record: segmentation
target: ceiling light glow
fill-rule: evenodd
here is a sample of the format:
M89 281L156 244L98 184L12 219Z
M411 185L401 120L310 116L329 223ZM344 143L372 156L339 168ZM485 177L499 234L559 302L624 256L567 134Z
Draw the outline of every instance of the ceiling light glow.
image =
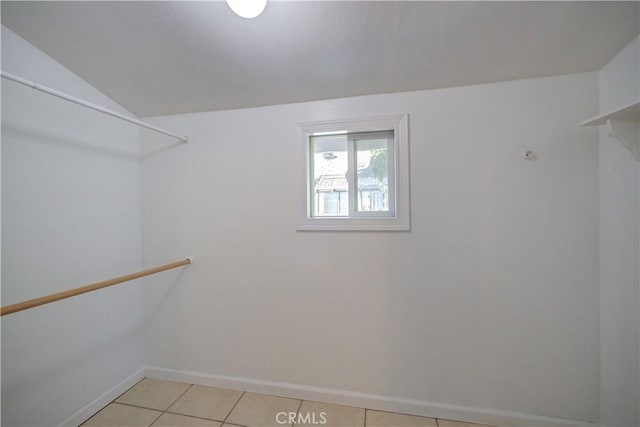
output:
M267 0L226 0L226 2L231 9L238 15L244 18L250 19L256 17L262 13L266 6Z

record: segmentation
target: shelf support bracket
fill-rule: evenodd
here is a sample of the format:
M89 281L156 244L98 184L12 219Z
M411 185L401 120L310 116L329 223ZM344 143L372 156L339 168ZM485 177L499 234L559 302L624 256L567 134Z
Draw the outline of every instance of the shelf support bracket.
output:
M612 118L607 120L607 127L609 135L618 140L632 152L636 160L640 161L640 122L631 120L615 119Z
M606 125L609 135L618 140L631 151L636 160L640 161L640 100L639 100L606 113L600 114L592 118L582 122L579 126L599 126Z

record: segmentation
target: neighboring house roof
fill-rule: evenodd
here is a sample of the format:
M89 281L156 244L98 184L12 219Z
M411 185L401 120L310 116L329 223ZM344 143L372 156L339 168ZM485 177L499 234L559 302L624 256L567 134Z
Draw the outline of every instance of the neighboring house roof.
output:
M318 178L315 185L315 192L333 192L335 191L344 192L348 191L348 184L345 175L341 174L335 174L331 175L323 175ZM358 171L358 186L359 190L371 191L380 190L381 184L386 184L381 182L376 178L374 177L370 168L366 168Z
M344 192L348 191L348 184L346 179L344 175L324 175L319 177L316 183L315 188L315 192L334 192L332 191Z
M314 171L317 177L314 189L315 192L344 192L348 191L348 183L346 179L345 174L348 168L348 155L346 151L336 151L328 154L334 155L330 158L324 157L325 152L315 153L314 166ZM381 190L381 186L386 185L388 180L384 179L381 183L374 175L369 160L365 158L366 163L358 165L359 169L357 173L358 177L358 188L362 191L372 191Z

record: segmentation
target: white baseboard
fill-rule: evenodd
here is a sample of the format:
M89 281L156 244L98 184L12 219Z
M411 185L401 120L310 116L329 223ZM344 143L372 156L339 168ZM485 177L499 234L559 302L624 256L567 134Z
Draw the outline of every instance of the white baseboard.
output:
M146 377L200 385L254 392L293 398L352 406L391 412L485 424L496 426L523 427L564 426L597 427L595 423L559 418L534 415L517 412L478 408L415 400L411 399L368 394L350 391L279 382L266 381L248 378L206 374L202 373L152 367L147 367L144 373Z
M145 368L141 368L107 391L91 402L86 405L75 413L59 424L58 427L76 427L85 421L119 396L145 377Z

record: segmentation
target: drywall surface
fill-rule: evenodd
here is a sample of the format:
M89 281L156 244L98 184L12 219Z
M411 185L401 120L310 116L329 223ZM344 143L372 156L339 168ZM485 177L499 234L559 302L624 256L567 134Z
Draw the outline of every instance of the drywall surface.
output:
M141 267L141 229L140 132L136 127L2 79L2 304L6 305L134 271ZM103 290L2 317L2 425L49 426L60 423L144 366L144 341L141 331L142 288L139 283L133 283ZM118 111L124 110L59 64L7 29L2 27L2 69Z
M639 176L639 164L630 151L608 134L607 127L603 126L600 130L599 159L600 217L600 266L601 288L600 294L601 336L601 421L603 426L632 426L640 424L640 396L639 363L640 359L639 256L640 185ZM599 77L600 111L605 112L623 106L640 99L640 43L637 37L601 70Z
M438 90L369 96L251 109L157 117L150 121L190 136L188 145L168 145L151 135L143 137L143 244L146 263L193 255L196 262L181 273L151 278L145 292L149 326L146 333L147 365L159 368L327 388L451 405L596 421L599 407L598 134L594 128L581 128L576 124L597 112L597 73L571 75ZM304 163L296 124L309 121L367 117L401 113L410 114L411 232L295 232L304 197L301 193ZM526 149L536 152L536 160L522 159Z

